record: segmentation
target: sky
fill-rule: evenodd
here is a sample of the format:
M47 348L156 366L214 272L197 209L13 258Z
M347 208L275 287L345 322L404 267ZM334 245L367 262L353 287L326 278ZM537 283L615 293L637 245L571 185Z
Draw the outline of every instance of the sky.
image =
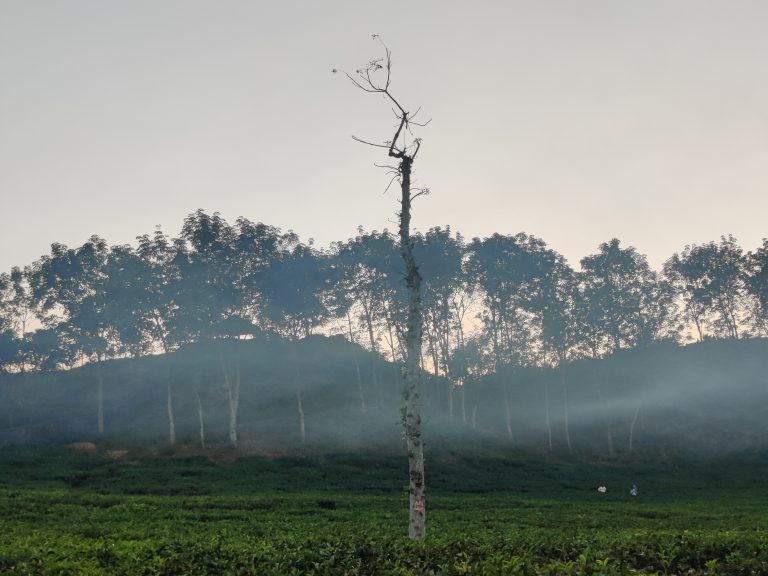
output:
M368 230L396 229L397 194L376 164L386 162L385 151L353 142L351 135L374 141L391 139L394 119L386 100L357 90L332 68L353 71L383 53L371 34L379 34L393 52L392 91L409 111L421 107L431 123L417 133L424 141L414 168L418 184L432 193L415 201L413 225L420 231L447 224L467 238L523 232L540 237L578 268L578 261L614 236L646 255L654 268L688 244L701 244L732 233L746 250L755 249L768 234L768 76L766 72L768 3L758 0L656 0L402 1L116 0L0 0L0 272L32 263L58 242L74 248L96 233L112 244L128 244L159 226L172 237L178 234L184 217L200 208L233 222L239 216L294 231L320 248L355 236L359 225Z

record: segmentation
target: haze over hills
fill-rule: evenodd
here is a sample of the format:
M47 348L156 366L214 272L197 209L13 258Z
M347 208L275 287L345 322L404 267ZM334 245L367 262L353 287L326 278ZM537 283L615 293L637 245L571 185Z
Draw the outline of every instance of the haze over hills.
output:
M247 340L226 340L188 345L168 355L113 360L64 371L5 375L0 390L0 445L94 441L117 447L169 445L168 390L172 396L176 444L196 449L232 445L231 427L235 428L237 446L247 452L273 454L305 448L325 450L397 450L401 441L399 367L339 337L312 336L295 342L276 337ZM512 450L622 456L633 454L667 456L685 452L707 456L768 447L765 407L768 403L768 340L760 339L706 342L683 347L668 343L616 353L605 358L574 361L560 368L506 367L496 373L468 378L457 388L445 377L426 376L423 386L426 437L430 449L466 452L491 447ZM103 434L98 433L98 379L103 382ZM236 384L240 403L232 423L228 394Z
M218 214L199 210L186 218L178 238L160 232L139 237L137 246L111 246L96 235L78 248L55 244L49 255L0 277L0 368L4 443L105 438L118 442L249 445L266 449L326 442L341 446L398 443L405 300L397 239L387 232L365 232L326 251L301 242L296 234L241 218L231 225ZM431 438L491 439L536 449L617 453L647 446L719 451L763 445L764 432L759 415L763 400L768 264L768 244L746 253L731 236L671 255L662 271L653 271L642 254L616 239L604 243L575 270L542 240L523 233L468 240L449 229L435 228L414 237L415 252L424 280L423 394ZM679 347L693 338L699 345Z

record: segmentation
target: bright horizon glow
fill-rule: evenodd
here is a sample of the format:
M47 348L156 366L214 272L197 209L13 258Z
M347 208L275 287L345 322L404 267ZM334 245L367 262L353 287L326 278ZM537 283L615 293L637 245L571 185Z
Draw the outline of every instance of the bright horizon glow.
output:
M613 237L645 254L654 269L687 244L701 244L732 233L746 251L755 249L767 235L764 214L768 213L768 83L763 60L768 51L768 4L748 0L621 3L604 0L533 2L400 2L382 6L347 2L261 4L236 0L224 4L198 0L118 3L45 1L0 4L0 203L5 217L0 228L0 273L34 262L56 241L74 248L96 233L112 244L131 243L160 224L170 236L178 235L184 216L200 208L233 221L239 216L292 230L321 247L355 236L358 224L369 230L396 229L397 194L382 194L389 178L372 164L387 161L382 151L353 143L351 133L369 140L389 139L392 119L387 104L357 91L332 68L352 70L381 53L370 34L379 33L393 51L393 91L408 109L421 106L433 123L418 133L424 140L414 174L433 193L415 203L413 225L420 231L447 224L467 238L523 232L539 237L577 268L579 260Z

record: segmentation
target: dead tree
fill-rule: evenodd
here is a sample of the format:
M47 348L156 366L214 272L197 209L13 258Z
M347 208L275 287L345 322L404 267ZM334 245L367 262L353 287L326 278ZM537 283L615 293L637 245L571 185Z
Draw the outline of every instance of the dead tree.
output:
M421 145L421 139L414 136L412 130L414 126L422 127L430 122L416 122L420 109L412 113L408 112L390 92L391 74L391 52L376 34L372 38L379 42L386 52L384 58L373 60L353 74L343 72L355 87L365 92L382 95L389 99L396 121L396 127L392 139L381 143L372 142L353 136L354 141L386 150L388 155L397 164L384 166L392 176L387 189L397 180L400 185L399 240L404 266L404 274L408 295L408 303L405 333L406 346L403 395L404 401L403 412L404 428L409 464L409 537L413 539L423 538L426 532L425 523L426 516L424 458L422 434L421 403L419 390L420 376L420 355L422 344L421 276L413 253L413 242L410 232L411 208L414 198L428 193L428 189L412 188L412 168Z

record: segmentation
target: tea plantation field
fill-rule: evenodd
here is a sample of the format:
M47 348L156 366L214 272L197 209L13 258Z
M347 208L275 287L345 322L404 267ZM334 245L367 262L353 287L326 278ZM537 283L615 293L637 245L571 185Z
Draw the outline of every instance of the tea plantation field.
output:
M52 448L0 451L0 574L262 574L269 575L376 574L493 575L514 574L768 574L768 458L761 454L714 461L687 460L660 462L585 461L506 454L472 457L448 453L432 455L429 461L428 537L420 543L406 539L405 461L399 454L307 454L272 458L218 454L217 458L129 452L122 460ZM639 489L637 497L628 492L634 483Z

